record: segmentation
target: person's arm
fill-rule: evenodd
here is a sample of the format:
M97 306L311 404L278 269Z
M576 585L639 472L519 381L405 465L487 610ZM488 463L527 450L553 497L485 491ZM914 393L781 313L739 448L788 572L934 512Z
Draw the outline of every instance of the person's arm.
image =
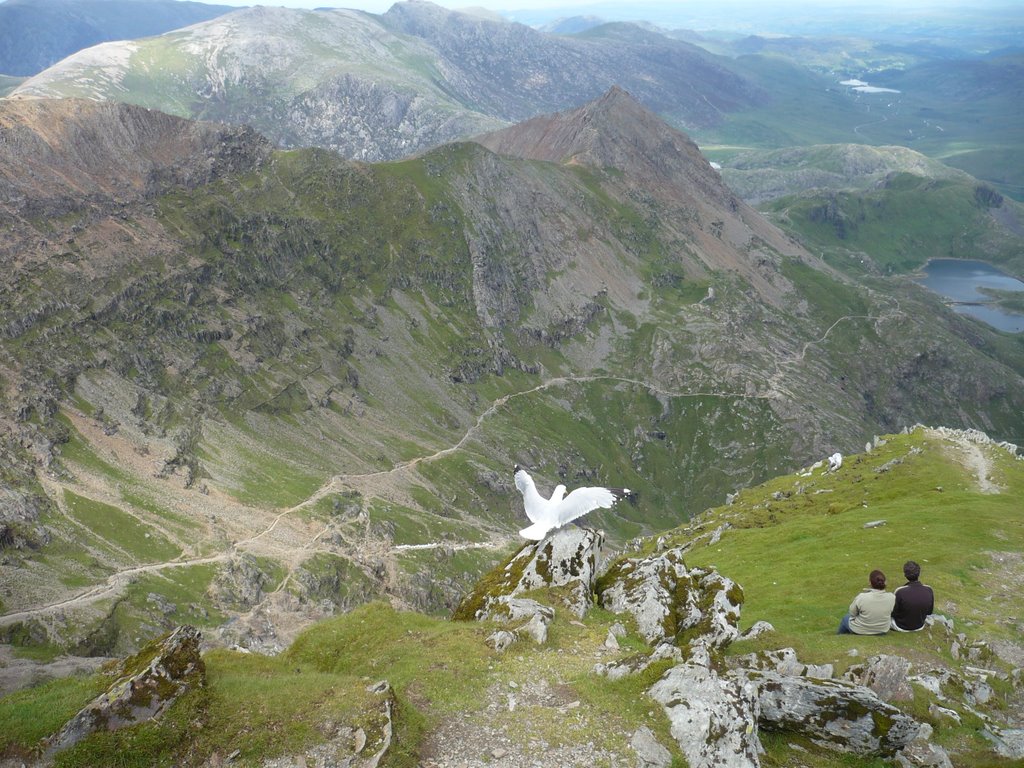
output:
M859 607L859 599L860 595L857 595L854 599L850 606L849 610L849 614L852 618L856 617L860 615L861 611Z
M891 613L891 616L894 616L901 611L901 605L902 601L901 596L901 588L897 588L894 592L895 599Z

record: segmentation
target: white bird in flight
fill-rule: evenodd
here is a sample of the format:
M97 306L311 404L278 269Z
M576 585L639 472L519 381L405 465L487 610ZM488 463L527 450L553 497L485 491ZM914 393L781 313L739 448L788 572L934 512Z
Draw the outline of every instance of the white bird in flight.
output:
M561 484L556 487L550 499L543 498L538 492L532 478L525 470L516 465L514 477L516 486L523 496L526 515L533 524L519 532L522 537L531 540L542 540L549 531L560 527L595 509L612 507L616 501L630 493L629 489L621 488L589 487L581 487L574 490L566 496L566 486Z

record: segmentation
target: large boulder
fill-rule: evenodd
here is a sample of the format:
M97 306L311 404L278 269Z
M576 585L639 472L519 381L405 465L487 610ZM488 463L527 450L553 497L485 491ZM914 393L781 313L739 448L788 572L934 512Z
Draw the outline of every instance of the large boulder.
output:
M713 569L696 568L687 570L680 547L676 547L645 558L624 558L616 562L598 582L597 591L602 607L617 613L629 613L635 620L640 633L652 646L665 641L676 642L686 633L715 648L721 648L739 636L738 625L743 597L742 588Z
M595 581L604 542L603 532L571 526L554 530L542 540L525 546L505 564L496 568L483 578L455 610L452 618L460 620L484 620L489 618L512 621L523 617L521 600L518 596L533 590L551 588L555 590L561 602L576 616L582 618L591 605Z
M759 723L762 729L798 733L824 748L857 754L891 756L912 742L918 733L921 724L894 707L882 701L868 688L837 680L819 680L783 674L775 671L738 670L734 673L756 685L760 716Z
M124 662L121 673L110 687L82 709L56 734L48 739L46 751L48 756L73 745L92 733L103 730L115 730L154 718L167 709L172 703L189 690L205 685L205 666L199 652L200 632L193 626L180 626L164 637L149 644Z
M649 695L661 704L670 722L670 731L684 754L691 768L758 768L760 744L755 725L758 721L758 700L755 684L731 673L721 677L709 666L686 663L671 668L649 691Z
M867 658L863 665L855 665L845 672L844 678L871 689L883 700L889 702L912 701L915 696L908 678L911 665L910 661L900 656L884 654Z

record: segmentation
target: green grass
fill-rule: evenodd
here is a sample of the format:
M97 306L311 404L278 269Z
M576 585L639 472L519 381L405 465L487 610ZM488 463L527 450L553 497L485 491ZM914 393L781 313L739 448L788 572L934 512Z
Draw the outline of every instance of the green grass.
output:
M208 594L209 587L216 574L217 567L214 563L176 568L167 568L158 573L142 575L128 586L123 600L118 606L121 630L132 635L146 622L150 621L155 609L151 595L158 596L177 608L173 613L166 615L165 620L175 624L191 624L201 627L217 626L226 620L227 616L215 607Z
M9 754L27 755L40 741L56 731L88 702L104 690L109 682L101 676L76 676L53 681L0 698L0 755Z
M644 652L646 647L635 633L621 639L621 650L611 655L594 654L618 616L595 607L580 623L558 609L545 647L522 641L500 655L483 642L494 625L441 619L370 603L306 629L285 653L273 658L220 651L206 653L209 687L190 693L157 722L94 736L58 757L58 765L172 765L222 759L237 747L237 763L245 767L322 742L338 726L359 723L371 733L379 722L367 684L386 678L396 693L397 741L387 765L412 768L419 760L419 744L428 730L453 717L504 730L510 738L540 738L551 746L585 742L615 751L627 751L626 739L642 724L652 728L664 744L674 745L664 715L644 695L669 662L658 663L643 673L614 683L592 673L595 658L610 660ZM938 611L950 616L970 638L1013 638L1014 629L998 622L1010 588L987 553L1020 550L1024 537L1018 502L1024 492L1024 465L1001 448L981 446L992 460L991 479L1001 487L998 494L980 494L976 479L960 465L966 453L949 442L918 432L890 437L869 453L847 456L839 473L800 472L742 490L732 505L712 509L685 529L668 532L669 547L727 522L732 526L714 546L701 538L686 555L687 566L713 566L744 587L743 627L762 619L773 622L776 632L754 641L732 644L730 654L792 645L803 662L834 663L839 673L855 660L846 651L857 647L860 659L879 653L903 654L919 667L953 663L942 631L869 637L835 636L837 623L873 567L888 572L891 588L901 583L900 566L910 557L922 564L924 580L936 589ZM93 694L100 678L66 680L0 701L0 749L22 755ZM953 750L965 766L1001 765L975 733L981 722L969 717L958 728L928 715L929 696L919 689L904 710L936 726L935 740ZM882 768L880 759L828 754L788 735L764 733L765 766L788 766L795 760L813 768ZM544 678L565 700L582 703L569 714L524 702L516 711L486 709L493 696ZM436 551L403 553L403 568L441 578L477 568L489 553L465 552L439 562ZM186 592L202 587L209 571L178 575ZM137 586L138 595L162 588L148 581ZM864 522L885 519L885 526L865 529ZM552 597L542 589L530 596L547 601Z
M689 565L712 565L745 587L744 626L761 619L771 622L780 633L770 640L775 645L794 644L819 661L842 658L851 641L833 634L855 594L866 587L868 571L878 568L887 574L890 589L903 584L902 563L911 558L922 564L922 579L936 590L937 612L949 614L962 628L985 625L987 634L1006 634L1011 630L993 625L991 562L986 552L1018 549L1024 540L1024 523L1016 512L1024 487L1018 462L997 453L997 477L1007 485L1001 494L981 494L953 463L946 448L919 433L895 438L872 453L846 458L839 474L823 476L821 468L808 478L789 476L742 492L733 507L717 509L709 526L728 520L733 526L714 547L700 543L685 556ZM900 652L917 644L916 636L891 635L854 641L872 652ZM882 473L874 470L894 460L903 462ZM865 530L864 523L884 519L886 525Z
M485 535L476 525L434 514L421 512L391 502L375 499L370 502L368 512L372 522L378 524L382 523L391 533L393 544L425 544L439 541L450 540L475 542L485 540Z
M57 756L56 765L68 768L75 766L180 766L187 755L189 765L205 760L223 761L238 748L233 765L258 766L263 760L298 752L329 737L339 726L363 726L371 749L382 734L381 697L366 691L366 681L337 674L319 672L280 657L241 654L220 650L206 654L207 688L186 693L171 710L157 721L94 735Z
M810 247L826 249L839 248L868 254L883 272L913 272L931 258L975 258L1001 263L1019 263L1020 238L1000 239L988 216L987 209L979 200L976 186L962 181L928 179L904 173L888 179L883 187L861 192L839 192L820 195L785 197L765 205L764 209L786 228L798 234Z
M163 562L181 555L181 550L155 529L116 507L75 494L65 489L64 494L70 516L103 541L121 549L130 556L144 562Z
M68 429L68 440L61 445L60 452L62 458L89 471L104 477L112 481L121 483L130 482L131 478L127 472L102 458L93 450L82 436L72 425L71 421L63 414L59 414L58 421Z

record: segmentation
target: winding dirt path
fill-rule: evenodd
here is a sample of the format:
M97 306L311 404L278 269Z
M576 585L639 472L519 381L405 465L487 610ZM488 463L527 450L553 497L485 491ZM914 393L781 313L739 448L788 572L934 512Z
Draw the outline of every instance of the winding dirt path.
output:
M685 391L670 389L639 379L610 375L570 376L554 377L529 389L504 395L495 400L484 410L456 443L450 446L396 465L389 469L366 473L336 475L302 502L279 512L267 526L250 536L236 541L226 551L213 555L179 559L130 567L112 574L103 584L95 585L73 596L44 605L0 616L0 627L63 610L76 608L119 595L135 577L168 569L228 561L236 553L252 549L253 545L274 533L284 519L332 494L354 486L370 490L380 486L376 481L409 471L421 464L432 462L459 451L479 432L485 422L511 401L554 388L596 382L611 382L641 387L652 393L672 398L720 397L741 400L769 400L790 394L779 385L784 375L784 367L801 363L812 346L822 344L840 323L854 319L882 319L870 316L845 316L836 320L819 339L804 343L799 352L788 360L780 360L765 392L752 394L737 392L707 391ZM497 548L506 542L496 540L482 543L462 543L438 542L415 545L396 545L381 554L386 556L409 550L434 549L444 546L456 549ZM295 557L296 548L288 547L294 553L289 559L288 572L271 595L281 592L290 580L296 568L309 552L322 551L314 545L331 529L327 525L297 549L303 557Z

